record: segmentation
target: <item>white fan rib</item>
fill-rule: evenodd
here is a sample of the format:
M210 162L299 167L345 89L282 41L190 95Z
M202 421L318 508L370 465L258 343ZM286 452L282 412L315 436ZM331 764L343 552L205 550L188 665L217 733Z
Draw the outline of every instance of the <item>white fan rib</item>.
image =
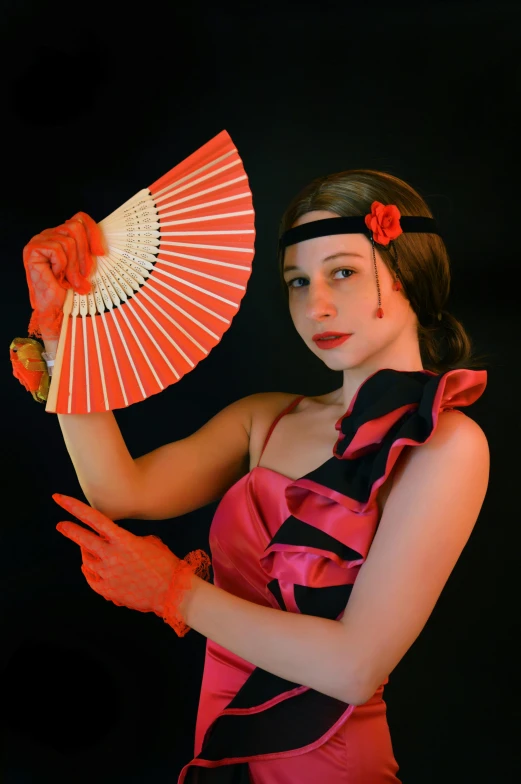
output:
M141 342L136 333L125 312L124 305L119 309L121 314L133 336L135 340L137 345L141 352L155 379L161 390L163 390L164 386L158 376L145 351L142 346ZM127 300L127 305L129 304ZM145 394L143 389L143 394Z
M169 368L174 374L179 381L180 375L172 364L143 321L137 312L134 306L135 300L127 302L127 305L134 317L139 323L150 339L158 351ZM156 320L138 300L137 304L139 304L158 328L161 327Z
M248 179L247 176L244 174L240 176L226 181L210 187L199 190L193 193L178 199L175 199L171 202L162 205L162 210L166 209L173 205L180 204L219 190L230 187L230 186ZM168 196L174 195L174 192L167 194ZM250 199L250 194L248 191L247 195Z
M173 338L169 335L161 324L155 320L147 310L141 301L136 299L136 303L139 304L143 311L153 320L156 325L174 347L188 363L192 368L196 366L192 361L177 344ZM176 322L159 306L147 295L143 296L148 300L172 323L177 326ZM206 350L202 349L205 354L209 353Z
M118 230L120 229L116 230L111 230L106 236L110 238L117 237L121 237L125 238L129 241L131 241L127 238L140 237L142 236L150 238L158 238L160 235L159 231L155 230L144 229L128 231L127 229Z
M133 294L133 290L126 282L122 282L119 275L114 268L114 267L106 257L99 258L100 269L104 270L107 277L118 296L120 301L126 301L128 296Z
M180 277L179 277L160 268L156 267L155 271L156 275L160 274L177 281L204 294L234 307L236 306L236 303L221 296L213 292L208 291L201 287ZM245 288L235 284L235 288Z
M185 271L193 275L217 282L240 290L245 290L245 286L241 284L238 284L216 276L211 275L208 273L197 270L177 264L161 259L160 264L183 271ZM157 272L163 271L158 266ZM184 282L187 283L186 279Z
M132 253L128 251L123 251L112 244L109 248L108 257L120 260L122 264L126 264L129 266L139 275L148 276L144 272L144 270L151 270L154 268L154 264L157 258L157 254L146 254L140 255L139 251ZM151 258L147 260L146 255Z
M224 204L243 199L243 198L248 195L247 192L233 195L200 204L193 205L179 209L161 213L159 217L161 224L164 225L164 218L174 215L178 215L185 214L196 211L200 211L205 208L209 208L220 204ZM204 216L205 218L209 218L211 216Z
M144 284L144 278L139 276L141 280L137 280L136 274L131 266L122 261L117 258L111 257L105 257L109 259L107 262L112 269L112 273L116 278L122 287L124 287L128 296L132 296L134 292L138 290L140 286Z
M129 224L147 222L157 220L157 215L158 209L155 204L152 196L150 196L147 201L120 211L113 213L111 217L102 221L104 227L108 227L116 223L127 223Z
M145 298L152 303L156 309L160 312L187 338L201 351L205 354L209 352L189 333L171 316L162 309L155 301L148 296ZM140 303L141 307L150 319L159 327L159 324L153 316L141 302Z
M100 262L96 275L99 276L113 304L117 306L119 305L121 301L114 288L105 270L104 271L104 267Z
M214 339L219 340L219 336L211 330L205 325L170 299L157 289L155 285L151 285L147 287L147 291L153 291L156 295L162 299L171 307L177 310L208 334ZM219 320L229 324L230 322L223 317L201 304L181 293L176 291L171 287L160 281L156 281L159 283L207 312ZM134 298L137 302L138 296L146 296L147 299L150 299L143 288L140 293Z
M220 155L202 166L200 166L177 180L175 180L154 193L156 197L161 195L170 188L179 186L183 183L186 183L203 172L206 171L220 162L225 160L236 153L238 154L236 148ZM150 189L148 187L146 192L151 193ZM240 162L239 156L236 162Z
M121 230L132 231L138 229L148 229L156 227L159 221L159 216L157 211L145 213L139 216L136 214L123 215L119 217L115 217L107 224L103 225L103 230L107 233L117 230Z
M232 262L225 262L203 257L171 251L161 249L162 254L190 260L199 261L203 263L212 264L239 270L250 271L250 267L243 265L239 265ZM169 264L170 263L162 259L158 259L159 263ZM196 274L194 270L190 269L190 271ZM170 265L173 266L177 265Z
M112 254L108 256L110 262L115 268L130 287L132 291L138 290L140 286L145 283L145 278L135 269L140 267L132 262L124 261ZM148 277L148 271L145 276Z
M71 413L72 407L72 400L74 377L74 363L76 347L76 315L71 317L72 322L71 327L71 347L70 356L69 379L68 402L68 413ZM78 295L75 292L74 296L75 300Z
M253 214L253 210L244 210L235 212L220 214L215 214L199 217L195 217L179 220L162 222L162 227L164 226L183 225L181 224L212 221ZM169 236L169 233L161 231L161 235ZM145 232L134 232L137 233L141 233L145 234Z
M87 315L82 314L81 318L82 318L83 343L84 353L84 360L86 379L86 387L87 409L87 413L90 413L91 409L90 390L90 379L88 359L87 329Z
M236 235L255 234L255 230L247 229L227 229L223 230L196 230L176 231L165 233L161 231L161 237L166 236L177 236L181 237L198 236Z
M136 368L124 336L121 330L121 328L115 315L114 310L110 311L115 325L118 332L128 359L141 392L144 398L146 397L145 391L142 384L139 374Z
M167 283L156 278L153 282L158 284L172 292L178 296L193 304L213 316L219 320L229 324L229 320L207 307L198 301L181 292ZM170 304L171 300L161 294L154 286L153 290Z
M253 247L237 247L217 245L212 245L200 243L177 242L175 241L163 240L160 247L166 246L183 247L195 249L216 250L226 252L253 253L254 249ZM250 269L250 267L243 267L246 269Z
M241 160L237 159L219 168L205 174L186 183L180 187L178 187L179 183L174 181L170 185L165 187L160 196L158 193L151 192L151 196L155 203L156 204L181 193L188 189L207 181L241 164ZM228 180L224 185L228 185L230 181Z
M125 202L116 209L102 220L99 225L103 225L107 221L109 221L112 217L129 208L133 205L141 200L142 201L150 200L152 198L150 190L148 188L144 188L136 193Z
M101 315L106 335L111 351L112 357L115 367L118 379L120 385L120 389L124 398L125 406L129 406L128 400L122 378L111 337L110 332L106 320L105 312L102 312ZM113 313L112 309L108 310L111 314ZM114 322L116 320L113 315Z
M100 313L104 312L104 310L111 310L113 306L113 302L106 289L103 281L99 272L96 272L94 279L95 280L97 289L94 290L98 311ZM101 308L98 299L98 294L101 298L105 308Z
M133 241L128 241L117 236L116 237L111 233L106 232L105 237L108 241L109 249L115 247L122 253L126 252L139 254L143 254L144 259L148 255L156 255L160 244L160 239L155 237L149 238L145 240Z
M97 316L92 316L92 324L97 356L104 401L106 411L110 409L110 407L107 392L106 383L102 358L97 327Z

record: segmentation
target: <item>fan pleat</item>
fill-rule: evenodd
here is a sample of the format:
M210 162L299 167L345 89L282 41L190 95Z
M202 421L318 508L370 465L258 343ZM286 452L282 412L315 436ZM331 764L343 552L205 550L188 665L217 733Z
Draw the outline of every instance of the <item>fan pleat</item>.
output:
M224 131L147 188L142 189L100 223L107 245L107 255L96 258L92 294L67 297L53 380L46 410L71 413L110 410L127 406L158 393L179 380L202 360L221 339L240 307L251 273L255 234L253 205L247 177L240 158L228 134Z
M91 389L91 402L92 410L96 411L109 410L109 402L106 378L106 372L105 367L107 363L103 361L98 330L98 325L99 321L98 316L90 319L91 329L87 329L89 358L89 369L92 380Z
M110 406L116 408L128 406L129 404L124 385L120 375L119 366L114 357L114 349L109 324L106 314L102 313L99 318L95 317L98 325L98 332L101 351L104 358L103 368L105 375L107 389Z
M147 303L147 308L143 303L143 299L136 299L136 304L143 308L143 312L154 325L158 341L172 365L177 380L186 372L194 367L196 363L205 353L203 349L199 349L200 354L194 361L190 355L195 353L198 344L193 344L189 356L183 351L179 343L179 336L176 331L177 324L175 319L169 314L165 308L155 302L153 290L148 289L143 293L143 297Z

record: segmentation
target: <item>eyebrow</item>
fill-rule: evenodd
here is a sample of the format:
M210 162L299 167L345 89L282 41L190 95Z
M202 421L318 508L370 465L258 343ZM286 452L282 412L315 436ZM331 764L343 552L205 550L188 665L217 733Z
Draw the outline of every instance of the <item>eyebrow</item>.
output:
M341 257L346 256L364 258L364 255L354 252L347 252L343 251L335 254L330 255L322 259L322 263L331 260ZM297 266L289 265L283 268L283 275L287 272L301 269Z

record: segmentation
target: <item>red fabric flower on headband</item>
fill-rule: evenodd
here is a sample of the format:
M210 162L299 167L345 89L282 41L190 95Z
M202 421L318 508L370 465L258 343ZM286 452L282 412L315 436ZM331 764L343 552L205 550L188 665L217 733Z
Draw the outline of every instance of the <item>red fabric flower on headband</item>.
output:
M375 200L371 206L371 213L365 216L365 223L368 229L372 232L374 241L382 245L388 245L390 241L398 237L403 231L400 225L400 213L398 208L394 205L385 205Z

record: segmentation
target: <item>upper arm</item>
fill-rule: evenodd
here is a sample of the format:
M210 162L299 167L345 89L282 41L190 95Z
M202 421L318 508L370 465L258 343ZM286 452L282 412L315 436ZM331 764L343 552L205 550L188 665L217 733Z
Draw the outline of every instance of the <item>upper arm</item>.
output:
M367 701L397 665L423 629L470 535L479 515L488 485L490 459L487 439L479 425L462 413L440 413L438 426L428 442L409 450L403 465L397 473L369 553L357 576L341 623L346 630L346 653L353 671L360 674L357 682L365 684L360 702Z
M216 500L249 470L249 445L252 416L258 395L250 395L227 406L189 437L167 444L135 460L138 471L138 482L135 490L133 515L127 515L139 519L164 519L182 515Z

